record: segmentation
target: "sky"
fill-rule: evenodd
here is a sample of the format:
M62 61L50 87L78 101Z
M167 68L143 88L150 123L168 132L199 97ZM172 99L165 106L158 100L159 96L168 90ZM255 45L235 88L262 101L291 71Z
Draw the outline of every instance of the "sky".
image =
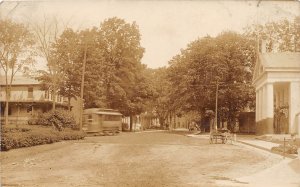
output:
M258 1L254 0L250 1L219 1L215 0L211 1L173 0L158 1L152 0L113 0L93 1L73 0L49 1L5 1L0 4L0 17L8 17L16 21L33 23L41 21L45 17L50 17L55 16L60 21L76 30L88 28L95 26L99 27L100 23L106 19L112 17L119 17L130 23L135 21L139 27L141 36L141 44L146 50L141 62L151 68L156 68L166 66L171 58L180 53L180 49L186 48L187 44L206 35L215 36L224 31L230 31L242 32L246 26L256 23L263 23L271 21L277 21L285 18L290 19L300 15L300 1L261 1L257 7Z

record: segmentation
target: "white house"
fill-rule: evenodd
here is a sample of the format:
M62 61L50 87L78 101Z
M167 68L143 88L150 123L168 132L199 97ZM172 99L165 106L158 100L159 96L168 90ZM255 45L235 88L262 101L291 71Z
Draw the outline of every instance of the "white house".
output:
M26 123L29 118L39 112L46 112L52 109L52 102L55 98L57 108L66 108L67 104L65 99L62 96L58 95L54 98L49 91L45 91L41 89L41 83L34 79L22 76L15 76L12 83L11 94L9 105L9 121L11 122ZM5 88L5 77L1 76L0 79L0 91L1 113L1 121L3 121L5 104L6 99Z
M258 59L255 66L253 81L255 87L256 93L256 134L288 134L295 133L300 134L300 53L285 52L283 53L259 53Z

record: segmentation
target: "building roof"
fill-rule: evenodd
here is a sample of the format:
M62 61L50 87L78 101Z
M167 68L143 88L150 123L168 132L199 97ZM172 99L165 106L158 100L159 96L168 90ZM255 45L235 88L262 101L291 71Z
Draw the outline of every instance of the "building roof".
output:
M15 76L13 79L12 85L35 85L42 84L39 81L33 78L28 77L24 76ZM5 81L5 76L0 76L0 85L4 85L6 84Z
M282 52L278 53L259 53L258 59L256 62L253 77L253 82L255 82L265 73L263 72L274 71L280 71L282 72L291 71L295 72L296 71L300 72L300 53L298 52Z
M85 109L84 112L85 114L89 114L93 113L96 114L111 115L120 115L120 116L122 115L119 111L111 109L99 108L88 108L90 109Z
M284 52L280 53L260 53L259 56L260 61L262 65L266 68L300 68L300 53Z

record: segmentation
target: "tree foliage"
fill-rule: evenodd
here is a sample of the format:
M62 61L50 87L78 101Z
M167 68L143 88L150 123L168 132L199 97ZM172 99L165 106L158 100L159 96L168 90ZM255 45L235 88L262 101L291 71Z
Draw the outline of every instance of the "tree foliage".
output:
M268 52L276 51L283 52L287 51L294 52L300 52L300 17L298 16L296 17L295 17L293 21L291 21L286 19L279 21L275 22L269 22L263 25L253 25L246 28L245 29L245 35L255 40L265 41L266 43L266 49L264 49Z
M82 72L82 66L84 51L84 46L86 46L86 64L84 88L84 99L86 108L95 107L101 107L117 109L127 116L139 114L144 110L144 99L150 97L151 93L148 83L144 74L146 67L140 63L145 49L139 44L141 38L138 27L135 23L127 23L122 19L114 17L106 20L102 22L99 28L93 28L75 32L69 28L65 30L55 43L53 51L58 58L59 70L64 74L64 81L61 85L61 91L63 95L71 97L78 96Z
M169 116L172 109L171 106L171 101L169 98L170 83L168 79L167 78L167 70L166 66L161 68L153 69L148 68L144 75L146 75L149 83L152 94L152 97L149 98L146 104L147 106L147 112L151 114L154 117L158 118L161 126L164 126L168 116Z
M104 75L103 82L106 88L106 97L107 103L110 108L117 108L126 115L139 114L142 110L142 99L148 95L144 92L146 88L144 84L144 78L141 74L144 68L141 63L141 59L145 50L140 46L140 35L138 27L135 23L130 24L121 19L115 17L106 20L101 24L99 33L103 43L103 55L105 63L103 71Z
M10 96L11 85L13 81L14 76L20 71L29 69L29 67L34 61L32 57L33 55L32 46L33 48L34 41L30 32L27 27L22 24L16 23L10 20L6 20L0 19L0 64L5 76L5 86L6 97L5 116L5 125L8 121L8 111Z
M47 70L39 70L39 76L36 78L43 83L43 88L50 91L53 99L52 102L52 110L55 110L56 104L56 99L59 89L59 85L61 85L65 76L63 72L61 72L59 67L61 59L60 59L58 54L54 51L54 46L58 39L59 31L59 27L58 22L56 18L50 19L45 17L43 23L37 24L32 26L33 31L35 35L36 41L38 45L38 54L46 60L47 66Z
M252 74L255 61L255 45L254 41L233 32L225 32L214 38L208 36L197 40L190 43L187 48L182 50L180 54L171 59L169 63L168 74L168 78L171 83L170 98L173 102L173 107L185 112L192 111L198 111L204 113L206 109L211 109L215 110L216 86L219 83L218 98L218 105L219 117L222 116L230 122L234 118L236 113L251 103L253 107L254 91L251 86Z

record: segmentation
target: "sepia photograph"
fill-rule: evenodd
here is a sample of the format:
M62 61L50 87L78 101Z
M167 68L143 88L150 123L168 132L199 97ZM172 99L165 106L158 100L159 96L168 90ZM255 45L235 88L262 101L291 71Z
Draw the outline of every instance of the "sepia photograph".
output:
M0 134L1 140L0 187L300 187L300 0L72 0L0 0Z

